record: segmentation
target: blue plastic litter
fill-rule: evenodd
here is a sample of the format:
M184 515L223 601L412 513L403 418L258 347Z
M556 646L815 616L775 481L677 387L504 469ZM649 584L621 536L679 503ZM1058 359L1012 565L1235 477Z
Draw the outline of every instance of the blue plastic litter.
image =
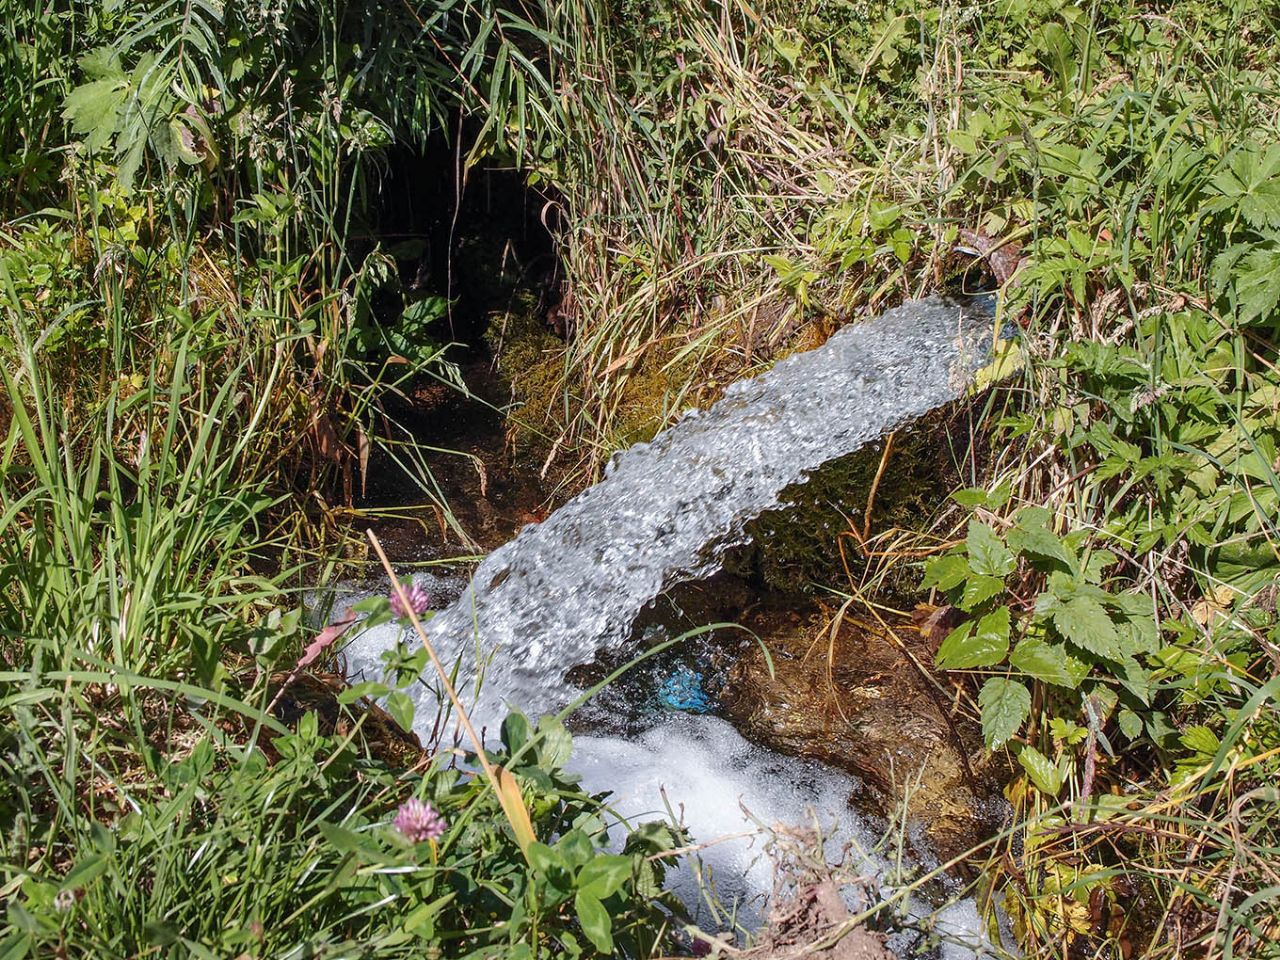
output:
M711 711L713 704L703 688L703 674L681 664L661 684L657 692L657 698L662 705L670 709L699 714Z

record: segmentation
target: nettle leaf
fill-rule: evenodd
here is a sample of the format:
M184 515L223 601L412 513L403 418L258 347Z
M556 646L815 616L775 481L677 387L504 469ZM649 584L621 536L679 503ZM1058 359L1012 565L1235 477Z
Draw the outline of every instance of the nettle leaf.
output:
M124 74L123 66L118 53L109 47L99 47L89 52L79 59L78 64L87 77L93 80L114 79L123 78Z
M1027 745L1018 753L1018 760L1034 784L1041 792L1050 797L1056 796L1060 790L1063 782L1062 772L1056 765L1035 748Z
M1214 258L1210 272L1210 288L1215 296L1221 296L1231 284L1231 280L1237 264L1254 246L1249 243L1237 243L1225 249Z
M1009 645L1010 613L1008 607L1001 607L975 622L970 621L958 627L949 634L940 647L936 659L937 666L944 669L965 669L978 667L993 666L1002 662L1007 654Z
M970 521L966 543L968 548L970 565L974 571L985 576L1002 578L1012 572L1014 565L1014 556L1004 544L995 530L986 524L975 521Z
M1007 503L1011 494L1011 484L1006 480L990 491L980 488L966 488L955 492L951 495L952 499L962 506L971 509L982 507L997 509Z
M1083 649L1105 659L1119 661L1125 657L1124 646L1106 610L1098 600L1088 595L1079 594L1059 604L1050 614L1053 625L1064 637Z
M922 585L922 589L938 588L944 591L950 590L962 583L970 573L969 561L964 555L951 553L934 560L928 564Z
M1114 565L1117 561L1116 555L1110 551L1104 550L1095 550L1089 554L1082 572L1082 576L1085 581L1092 584L1101 583L1105 570Z
M1031 696L1027 687L1022 682L994 676L986 681L979 694L979 703L982 720L983 735L989 749L998 749L1017 733L1030 714Z
M1020 642L1009 659L1010 665L1037 680L1075 690L1087 676L1091 668L1089 664L1071 655L1064 645L1049 643L1036 637L1027 637Z
M1117 672L1117 677L1123 687L1144 705L1150 705L1151 699L1151 680L1149 672L1142 667L1134 658L1128 657L1121 663L1121 671Z

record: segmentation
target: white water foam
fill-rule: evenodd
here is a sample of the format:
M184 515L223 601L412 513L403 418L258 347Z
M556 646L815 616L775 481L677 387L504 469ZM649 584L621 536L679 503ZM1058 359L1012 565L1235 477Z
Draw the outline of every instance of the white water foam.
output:
M816 827L827 840L828 854L836 857L847 842L869 850L875 838L848 806L858 785L850 776L815 763L787 757L748 743L727 721L711 716L676 715L632 739L609 736L576 736L570 767L591 792L611 791L610 807L632 823L671 818L685 826L698 843L732 836L701 851L699 857L721 903L739 905L739 916L746 927L754 927L773 884L772 864L761 849L764 837L758 825L797 824ZM688 868L674 872L670 888L687 904L699 903L698 877Z

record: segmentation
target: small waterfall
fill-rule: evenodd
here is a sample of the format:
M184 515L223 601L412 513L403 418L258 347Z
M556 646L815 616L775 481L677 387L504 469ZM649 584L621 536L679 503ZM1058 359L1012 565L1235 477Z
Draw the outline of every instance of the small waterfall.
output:
M820 348L782 360L762 376L735 384L709 411L688 413L648 444L639 444L614 457L603 480L487 556L460 599L431 619L427 630L445 662L460 660L463 683L484 668L483 692L473 711L477 720L495 729L508 703L534 716L566 704L572 692L562 678L569 667L591 660L602 647L624 641L640 609L672 584L714 573L723 551L741 540L744 524L777 503L780 493L828 461L846 454L963 393L972 373L988 356L991 322L985 304L932 298L907 303L867 322L845 327ZM367 666L376 674L378 654L392 639L376 629L357 640L348 652L354 671Z

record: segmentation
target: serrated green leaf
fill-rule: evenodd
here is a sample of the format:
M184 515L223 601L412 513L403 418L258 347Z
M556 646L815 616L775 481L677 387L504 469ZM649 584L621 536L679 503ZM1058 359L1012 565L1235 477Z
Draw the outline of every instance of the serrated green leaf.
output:
M124 70L118 53L110 47L99 47L85 54L78 62L81 69L89 79L95 80L123 78Z
M1251 144L1230 156L1227 167L1212 178L1211 184L1221 195L1236 202L1244 219L1257 229L1280 226L1280 162L1280 145L1273 144L1264 150Z
M1062 785L1062 775L1057 766L1035 748L1029 745L1022 748L1018 755L1018 760L1036 787L1047 796L1054 797L1059 793Z
M1117 559L1115 554L1107 550L1095 550L1089 553L1081 574L1086 581L1091 584L1101 583L1105 570L1116 563Z
M1074 570L1076 565L1074 556L1068 551L1059 538L1041 523L1037 523L1038 515L1020 516L1018 523L1007 535L1008 546L1020 554L1058 562L1070 570Z
M1020 682L1000 677L992 677L985 682L979 693L979 701L984 739L989 749L996 750L1015 735L1030 714L1031 696L1026 686Z
M922 585L922 589L938 588L944 591L950 590L959 585L971 572L967 558L961 555L952 553L941 557L928 564Z
M1001 607L980 619L976 624L970 621L952 631L940 646L936 660L938 667L945 669L966 669L978 667L993 666L1002 662L1009 650L1010 613L1008 607Z
M1012 572L1014 565L1014 557L994 530L989 525L976 521L971 521L968 527L967 544L970 566L976 572L985 576L1002 578Z
M123 77L92 81L82 84L71 91L64 100L63 118L69 120L73 131L84 138L86 148L93 153L106 147L116 130L119 110L128 95L128 85Z
M1143 730L1143 724L1141 718L1132 710L1128 708L1122 708L1117 715L1117 720L1120 731L1128 740L1133 740L1140 736Z
M1218 737L1209 727L1201 725L1187 727L1179 737L1180 743L1187 749L1200 756L1211 757L1216 755L1221 745Z
M1214 258L1210 273L1210 288L1216 296L1221 296L1230 285L1237 264L1252 248L1252 244L1244 243L1239 243L1226 248Z
M1260 319L1265 320L1270 318L1280 300L1280 248L1270 246L1256 247L1243 258L1235 272L1234 283L1239 320L1244 325Z
M1090 596L1077 594L1058 605L1050 615L1053 624L1060 634L1079 647L1105 659L1116 661L1122 660L1126 653L1119 636L1106 610L1098 600Z
M1028 637L1021 640L1010 657L1011 666L1037 680L1071 689L1076 689L1089 673L1090 665L1070 654L1063 644L1051 644L1035 637Z
M1110 602L1118 613L1112 617L1117 630L1121 635L1124 647L1132 653L1140 652L1154 654L1161 648L1159 625L1151 598L1143 594L1123 593L1113 595Z
M1121 664L1121 668L1116 675L1122 686L1127 690L1144 705L1149 705L1151 698L1151 681L1149 672L1144 668L1132 657L1126 657Z
M987 505L987 491L980 488L966 488L952 493L951 498L960 505L970 509Z
M999 578L984 576L976 576L970 578L966 583L960 599L957 603L958 608L968 612L972 611L988 600L1000 594L1004 589L1004 581Z

